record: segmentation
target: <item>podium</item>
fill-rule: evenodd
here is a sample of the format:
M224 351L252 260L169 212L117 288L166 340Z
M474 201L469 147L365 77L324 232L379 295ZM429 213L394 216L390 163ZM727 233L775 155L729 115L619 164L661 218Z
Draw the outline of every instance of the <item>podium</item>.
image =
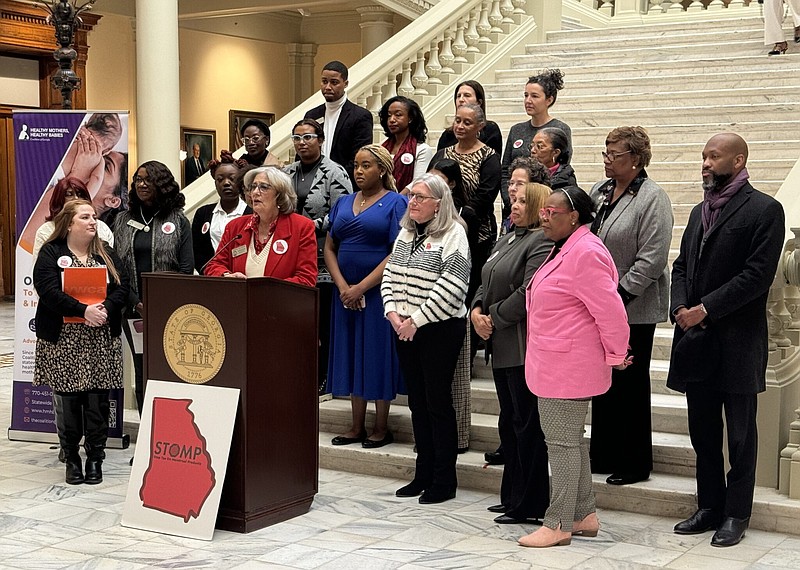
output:
M316 289L271 278L236 279L146 272L143 276L144 320L144 379L184 382L173 370L165 352L166 326L175 312L189 304L200 305L215 315L224 333L225 353L220 370L205 384L241 389L226 477L224 482L216 528L247 533L307 512L318 489L318 428L317 345L318 294Z

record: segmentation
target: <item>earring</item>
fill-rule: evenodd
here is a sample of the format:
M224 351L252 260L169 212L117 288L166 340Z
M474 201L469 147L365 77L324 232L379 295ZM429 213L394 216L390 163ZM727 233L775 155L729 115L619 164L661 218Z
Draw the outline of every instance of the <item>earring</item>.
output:
M573 221L572 224L572 226L575 226L576 224L577 223Z
M434 218L437 218L438 216L438 210L439 209L435 210L434 214Z

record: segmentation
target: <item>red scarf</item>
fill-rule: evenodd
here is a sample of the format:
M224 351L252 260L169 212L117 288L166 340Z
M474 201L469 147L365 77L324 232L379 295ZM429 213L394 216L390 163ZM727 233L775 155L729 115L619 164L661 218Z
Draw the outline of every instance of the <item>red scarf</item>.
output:
M397 190L400 191L413 182L414 166L416 160L417 140L409 134L395 154L393 159L394 165L392 174L395 179ZM394 143L394 139L388 139L381 145L391 153L392 148ZM402 157L409 154L413 159L407 164L402 161Z
M254 213L247 227L253 234L253 242L256 255L259 255L267 244L275 231L280 214L276 220L269 225L268 234L263 240L259 235L258 229L260 222L260 217Z

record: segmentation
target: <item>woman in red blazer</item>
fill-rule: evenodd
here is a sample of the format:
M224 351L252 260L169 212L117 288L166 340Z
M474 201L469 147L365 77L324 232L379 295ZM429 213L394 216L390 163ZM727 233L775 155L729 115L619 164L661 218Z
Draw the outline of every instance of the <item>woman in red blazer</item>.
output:
M268 276L313 287L317 277L317 245L314 225L312 221L294 212L298 200L290 177L276 167L261 167L246 172L244 179L245 190L252 201L253 214L240 217L230 222L226 228L216 252L205 270L205 275L239 278Z

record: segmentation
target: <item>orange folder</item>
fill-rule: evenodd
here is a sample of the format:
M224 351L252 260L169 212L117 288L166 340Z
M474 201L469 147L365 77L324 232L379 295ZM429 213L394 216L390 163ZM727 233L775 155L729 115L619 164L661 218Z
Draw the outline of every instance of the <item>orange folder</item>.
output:
M105 300L107 289L107 267L66 267L63 273L63 291L70 296L87 305L100 303ZM64 323L85 323L84 317L64 317Z

